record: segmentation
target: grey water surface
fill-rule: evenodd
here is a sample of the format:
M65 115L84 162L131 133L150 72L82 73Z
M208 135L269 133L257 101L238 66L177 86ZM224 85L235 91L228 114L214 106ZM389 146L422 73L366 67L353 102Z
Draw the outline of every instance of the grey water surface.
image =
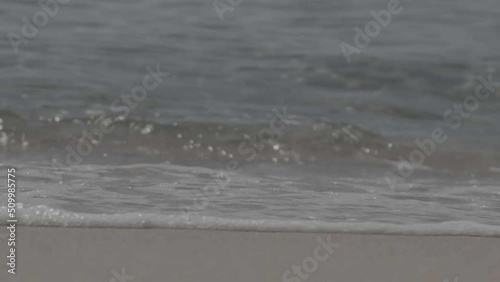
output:
M496 226L500 224L500 83L500 2L491 0L401 1L399 14L392 14L390 22L348 61L340 46L342 42L355 46L355 27L361 28L374 19L370 12L386 9L389 1L375 0L338 1L322 0L243 1L220 19L212 1L130 0L85 1L75 0L59 5L57 11L32 39L23 35L23 16L31 22L35 13L43 10L36 1L5 1L0 6L0 168L16 167L20 187L17 195L26 224L48 222L40 210L52 209L51 218L59 213L111 215L142 214L166 215L189 214L221 218L405 224L467 222ZM153 70L168 73L138 102L129 104L124 100ZM481 79L494 81L489 98L473 100ZM112 121L113 130L102 132L98 119ZM12 34L25 37L14 52ZM7 195L2 188L0 207L5 208ZM437 129L444 142L431 141ZM416 165L410 159L424 156L423 163ZM78 219L62 216L62 222Z

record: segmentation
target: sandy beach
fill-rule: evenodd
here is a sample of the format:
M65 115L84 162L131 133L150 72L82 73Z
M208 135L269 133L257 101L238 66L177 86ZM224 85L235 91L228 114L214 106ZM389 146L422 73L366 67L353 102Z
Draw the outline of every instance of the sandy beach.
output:
M294 281L387 282L423 281L428 282L458 281L463 282L492 282L500 280L500 238L456 236L416 236L338 233L262 232L180 229L144 229L20 227L18 231L18 266L16 275L11 275L2 270L0 281L50 281L54 282L83 281L193 282L258 281ZM6 244L1 244L1 253L6 254Z

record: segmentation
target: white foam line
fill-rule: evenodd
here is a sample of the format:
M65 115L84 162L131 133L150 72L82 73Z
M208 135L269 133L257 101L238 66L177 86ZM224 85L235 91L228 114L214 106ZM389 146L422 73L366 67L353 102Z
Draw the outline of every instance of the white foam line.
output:
M487 236L500 237L500 226L495 226L465 221L452 221L448 222L401 225L385 223L355 223L296 220L239 219L221 218L217 217L185 214L171 215L133 213L119 214L101 214L73 213L42 206L19 209L19 225L30 226L90 227L96 228L179 228L245 231L288 232L327 232L413 235L434 235ZM5 207L1 207L0 211L1 217L0 222L5 222Z

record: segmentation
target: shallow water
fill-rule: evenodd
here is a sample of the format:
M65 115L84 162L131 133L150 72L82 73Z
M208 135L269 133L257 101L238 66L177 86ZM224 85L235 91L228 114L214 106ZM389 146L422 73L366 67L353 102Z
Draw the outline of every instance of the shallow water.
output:
M221 22L211 3L191 1L73 1L60 7L59 13L15 54L8 40L0 41L0 119L0 154L2 171L13 165L18 170L21 223L35 225L135 226L139 227L183 225L226 228L236 226L259 229L258 225L301 228L337 225L349 231L372 225L372 230L437 230L453 233L475 233L498 228L500 221L500 94L499 89L458 124L444 118L445 112L474 94L480 76L498 81L500 6L496 1L403 1L403 10L348 64L339 47L341 41L353 44L355 26L363 27L371 19L370 10L385 9L388 1L247 1L226 14ZM170 74L125 116L111 106L122 93L129 93L156 64ZM418 148L413 141L431 138L434 128L441 128L447 136L411 175L391 186L387 179L388 172L398 176L398 167ZM0 11L1 33L20 32L23 16L29 17L40 9L34 1L7 1ZM81 155L83 131L94 132L99 116L112 119L115 130L102 135L102 142L87 145L87 153ZM6 191L2 188L0 208L6 209ZM227 168L236 165L237 173Z

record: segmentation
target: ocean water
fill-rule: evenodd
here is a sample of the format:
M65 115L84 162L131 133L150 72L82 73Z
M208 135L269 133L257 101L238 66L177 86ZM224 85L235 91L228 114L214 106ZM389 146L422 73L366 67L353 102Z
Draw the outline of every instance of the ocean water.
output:
M363 29L373 18L369 11L386 9L389 1L371 0L344 1L312 0L243 1L220 19L211 1L71 1L61 6L33 38L24 38L14 53L8 33L23 34L23 16L31 20L41 8L36 1L5 1L0 10L0 32L5 35L0 43L0 169L6 176L8 167L16 167L19 224L56 226L175 227L262 230L324 230L391 233L500 235L500 83L500 34L500 3L496 1L402 1L400 12L348 61L340 46L342 42L355 46L355 26ZM7 219L6 181L0 182L0 218ZM475 92L480 85L488 97L480 100ZM146 79L151 87L144 93L137 92ZM131 92L142 94L141 100L129 101Z

